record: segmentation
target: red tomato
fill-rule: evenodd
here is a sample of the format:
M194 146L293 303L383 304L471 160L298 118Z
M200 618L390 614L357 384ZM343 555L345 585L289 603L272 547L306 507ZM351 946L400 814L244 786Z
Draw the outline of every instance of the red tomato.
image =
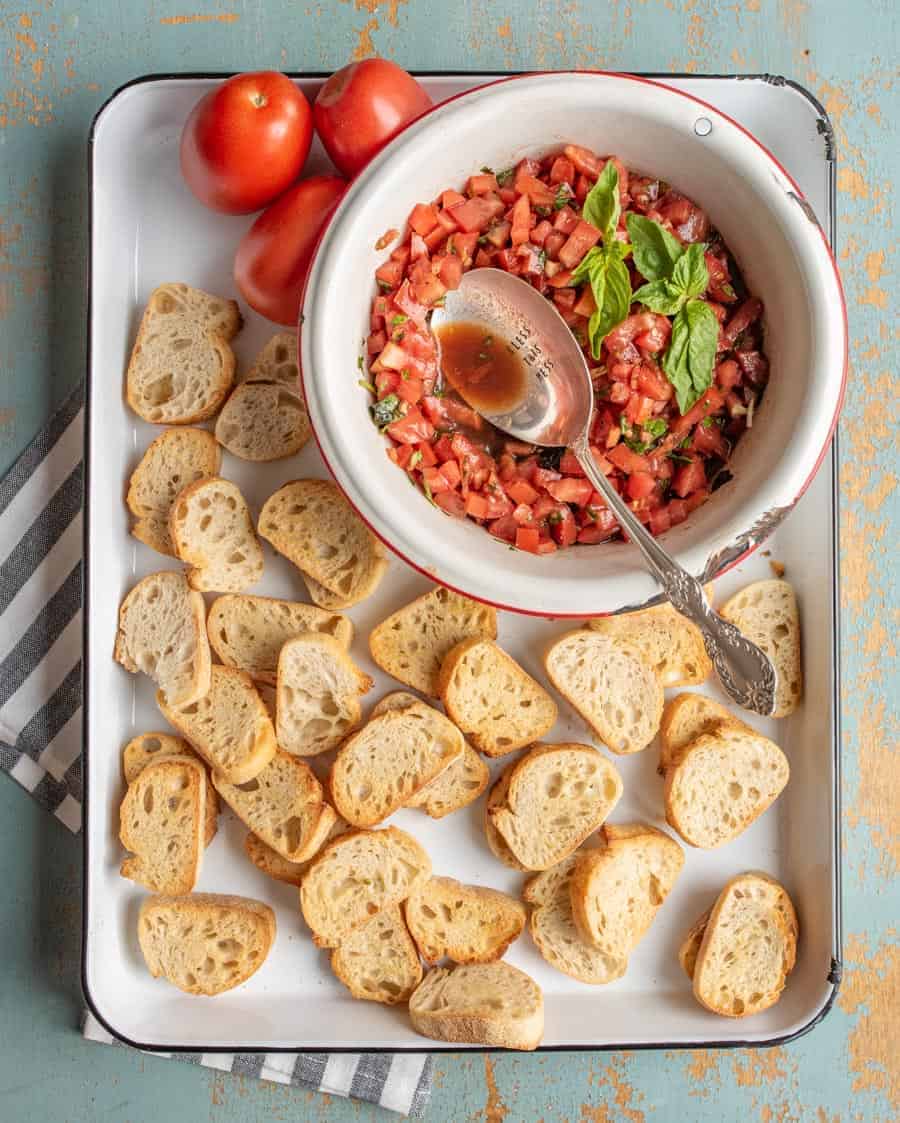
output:
M317 176L302 181L286 192L258 217L239 245L235 260L234 273L237 285L248 304L270 321L292 326L297 324L303 287L310 262L321 230L344 191L347 182L337 176Z
M405 126L432 106L431 100L420 84L395 63L379 58L370 58L344 67L329 78L318 93L313 110L316 129L331 160L344 175L352 177Z
M233 76L201 99L193 109L182 131L180 154L182 174L194 195L209 208L228 214L247 214L267 205L297 180L308 154L312 136L312 112L304 95L288 78L278 72L266 71Z

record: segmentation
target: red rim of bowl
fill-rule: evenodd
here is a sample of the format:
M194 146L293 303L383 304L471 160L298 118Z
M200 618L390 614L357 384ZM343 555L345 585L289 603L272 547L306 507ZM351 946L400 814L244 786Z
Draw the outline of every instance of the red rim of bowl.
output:
M411 126L424 120L437 110L478 90L540 76L575 74L621 79L660 88L712 112L733 126L756 146L766 159L776 167L792 186L800 203L808 201L796 180L772 153L750 131L729 115L703 99L660 81L624 72L574 69L555 71L535 71L496 79L456 94L434 105L405 126L382 151L387 151ZM434 583L442 585L461 595L501 610L532 617L568 620L601 617L610 613L557 613L550 617L544 612L507 605L478 595L437 578L425 568L409 558L365 518L348 492L339 482L326 454L311 417L310 428L328 472L353 509L379 541L411 568ZM841 383L836 406L824 443L809 474L790 505L786 517L806 491L821 467L832 441L845 398L849 364L849 331L846 301L840 274L832 247L817 218L815 224L833 270L840 301L844 341ZM309 275L325 234L341 207L346 196L346 190L319 233L303 286L298 327L298 359L303 325ZM763 538L749 545L742 553L718 570L709 580L717 579L748 558L767 539ZM301 360L298 364L301 392L305 389L303 365ZM348 182L349 189L357 177Z

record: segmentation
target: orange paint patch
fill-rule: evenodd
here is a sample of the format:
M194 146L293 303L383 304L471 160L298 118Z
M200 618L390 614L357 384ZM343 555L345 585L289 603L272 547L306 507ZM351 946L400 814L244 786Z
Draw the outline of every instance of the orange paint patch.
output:
M225 24L236 23L240 18L239 13L198 13L190 15L178 15L160 18L159 22L163 25L176 26L217 22Z
M487 1097L483 1111L483 1117L484 1123L503 1123L507 1116L508 1110L498 1090L491 1060L486 1054L484 1058L485 1080L487 1091Z
M874 1092L886 1097L893 1108L894 1118L900 1111L900 1067L896 1064L900 1051L900 1030L896 1016L900 1003L900 947L895 929L886 932L885 943L870 955L864 937L852 936L848 942L846 959L848 966L838 998L838 1005L847 1014L860 1016L849 1036L849 1069L854 1075L853 1092Z
M865 270L870 281L874 284L878 282L884 274L885 253L883 249L878 251L871 252L866 255L865 264Z
M839 171L837 177L837 186L839 191L850 195L852 199L869 198L868 184L858 169L844 165Z
M373 17L361 28L356 30L357 43L351 55L352 61L358 61L376 54L375 46L372 37L372 32L377 31L380 25L378 19Z
M32 22L31 18L28 14L23 12L19 16L18 22L21 27L25 28L29 28L32 26Z
M786 1079L787 1073L781 1065L787 1061L787 1054L782 1047L772 1049L760 1050L740 1050L735 1052L732 1059L732 1067L736 1083L740 1087L766 1087L776 1080Z
M497 26L497 36L502 39L510 39L512 34L511 25L511 17L507 17L504 21Z
M578 1123L622 1123L625 1119L632 1123L646 1123L646 1114L634 1102L643 1099L642 1093L636 1091L625 1077L625 1067L633 1054L624 1053L616 1056L609 1064L605 1064L597 1073L591 1070L590 1078L591 1084L598 1084L606 1102L596 1105L585 1103L581 1104L581 1113Z
M881 309L886 308L888 303L888 296L885 290L876 286L871 286L858 296L858 304L869 305Z
M900 813L900 770L897 765L898 730L895 717L887 712L884 699L870 696L860 708L856 729L856 751L859 763L859 786L853 803L847 814L847 824L854 828L864 822L870 829L869 842L878 858L877 873L888 881L895 878L900 867L900 838L894 826ZM874 669L883 665L877 657L869 666L876 684L883 673ZM873 686L873 678L866 675L866 685Z

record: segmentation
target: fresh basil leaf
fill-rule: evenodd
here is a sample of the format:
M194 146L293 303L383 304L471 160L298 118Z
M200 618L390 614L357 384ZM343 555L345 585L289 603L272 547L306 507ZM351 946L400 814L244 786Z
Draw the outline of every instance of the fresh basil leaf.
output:
M673 322L671 339L662 361L662 368L675 390L677 403L681 414L685 414L695 400L688 355L690 335L690 327L684 307L677 314Z
M661 437L668 431L668 424L664 418L652 418L643 423L643 429L655 438Z
M705 260L705 245L701 243L694 243L687 247L675 264L672 272L671 281L672 286L686 299L701 296L706 290L709 283L708 271Z
M633 250L635 263L640 273L649 281L663 280L671 276L675 265L684 252L681 245L676 238L658 223L644 216L629 212L626 217L626 225Z
M700 300L690 300L685 307L690 330L688 352L691 377L695 393L695 401L712 385L719 332L718 320L708 304Z
M597 181L585 199L582 210L583 218L600 230L606 243L613 241L621 210L618 185L618 173L612 161L607 161Z
M604 282L602 293L598 296L597 288L592 284L597 308L589 320L589 332L592 355L599 360L603 338L628 316L632 299L630 279L628 269L620 258L608 255L605 259Z
M625 260L631 253L632 247L629 242L619 240L618 238L613 238L608 244L604 246L604 252L621 260Z
M589 250L572 272L571 284L579 284L586 280L590 280L592 271L600 267L603 259L603 252L600 247L595 246Z
M395 394L391 393L375 403L370 408L374 423L382 430L402 416L400 398Z
M652 312L668 316L676 314L684 302L684 296L673 289L671 283L666 280L658 280L649 282L639 288L633 295L633 300L642 304Z

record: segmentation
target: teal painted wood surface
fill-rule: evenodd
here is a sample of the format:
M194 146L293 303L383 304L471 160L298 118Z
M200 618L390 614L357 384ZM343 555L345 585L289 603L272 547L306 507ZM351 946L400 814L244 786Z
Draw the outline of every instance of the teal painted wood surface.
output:
M898 8L894 0L733 0L623 0L616 2L521 0L239 0L84 0L0 0L0 472L7 466L84 369L86 135L96 107L121 83L148 71L261 68L328 70L365 53L380 52L413 69L504 70L574 66L655 71L782 73L801 81L824 102L834 122L839 147L838 248L850 308L852 370L841 434L845 823L845 976L837 1007L822 1026L790 1047L759 1051L440 1058L431 1115L435 1121L578 1121L891 1120L900 1117L898 895L900 772L897 761L896 628L897 319L894 307ZM370 1108L84 1043L77 1037L80 867L79 846L11 783L0 782L0 1115L5 1120L247 1121L261 1119L370 1120L385 1114Z

